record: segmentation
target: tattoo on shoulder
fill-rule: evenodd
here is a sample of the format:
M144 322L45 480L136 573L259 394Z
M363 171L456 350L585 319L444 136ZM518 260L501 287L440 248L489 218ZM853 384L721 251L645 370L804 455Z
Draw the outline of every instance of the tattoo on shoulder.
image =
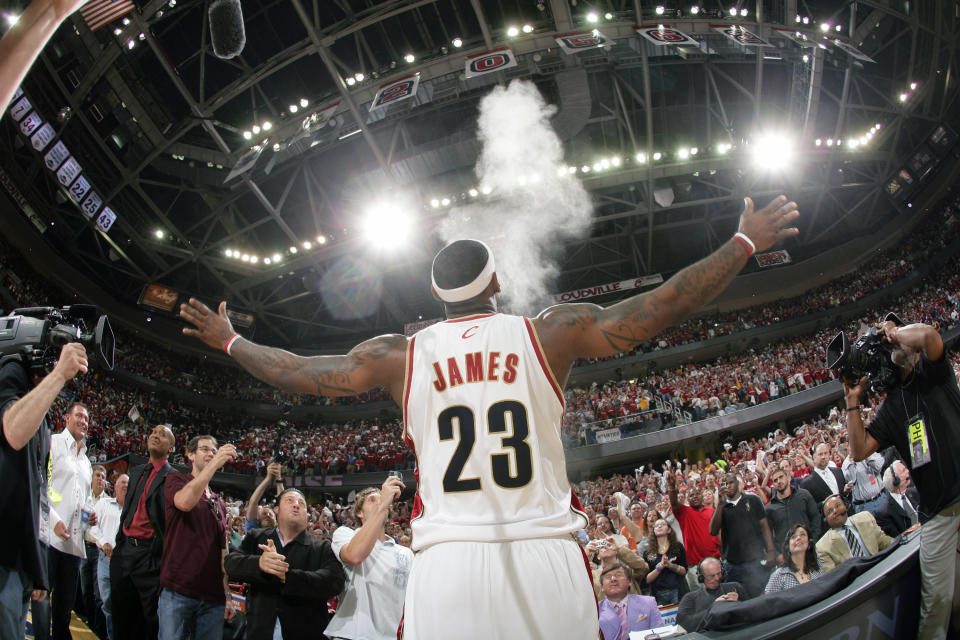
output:
M584 304L569 304L567 305L561 305L551 309L545 319L548 321L564 327L571 327L586 328L597 320L598 314L600 307L594 305Z

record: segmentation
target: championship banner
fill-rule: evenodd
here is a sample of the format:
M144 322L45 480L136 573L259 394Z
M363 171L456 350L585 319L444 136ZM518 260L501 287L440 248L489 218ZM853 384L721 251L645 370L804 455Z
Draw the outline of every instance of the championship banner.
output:
M654 26L648 25L635 27L635 31L649 41L656 45L694 46L699 47L700 43L688 35L666 24Z
M180 296L179 291L157 284L149 284L144 289L138 303L142 305L158 309L163 311L172 312Z
M782 36L790 40L801 47L808 48L816 47L816 43L808 38L806 34L800 31L774 27L774 31L778 32Z
M408 99L416 95L419 84L420 74L416 73L392 82L381 86L374 98L369 109L371 112L375 110L403 100Z
M603 46L613 43L596 29L591 32L576 32L556 35L554 38L559 47L567 54L573 54L585 50Z
M621 439L621 434L619 428L612 428L599 431L596 432L596 441L598 444L618 441Z
M834 39L833 42L834 46L846 52L853 57L859 60L867 62L875 63L876 61L862 52L857 48L838 39Z
M465 78L470 78L509 68L516 67L518 63L512 51L507 46L494 50L468 57L465 60Z
M234 167L224 180L224 184L235 177L245 173L254 167L263 150L266 145L262 144L258 144L243 154L239 159Z
M792 262L792 259L789 253L785 250L774 251L755 255L759 267L769 267Z
M663 278L661 274L654 274L633 279L585 288L553 295L552 299L554 303L564 303L611 293L628 291L649 286L663 282Z
M773 45L750 31L737 25L711 25L712 29L726 36L738 44L749 47L772 47Z
M340 103L339 101L316 111L304 118L301 125L303 130L307 132L312 132L324 126L331 119Z

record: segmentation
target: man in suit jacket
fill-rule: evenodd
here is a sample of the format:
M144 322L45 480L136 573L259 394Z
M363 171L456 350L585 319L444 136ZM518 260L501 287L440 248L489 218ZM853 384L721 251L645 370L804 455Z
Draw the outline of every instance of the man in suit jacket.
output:
M876 514L876 519L878 524L884 532L892 537L896 537L912 526L918 523L918 513L919 495L912 483L909 470L900 460L895 460L885 471L883 475L883 484L887 491L881 504Z
M600 576L601 586L605 599L599 603L599 624L604 638L613 639L626 638L630 632L648 630L662 625L662 619L656 601L653 597L627 594L632 578L630 570L621 564L605 570Z
M847 517L847 507L839 495L828 499L824 507L824 514L829 528L815 545L822 570L826 573L851 557L867 557L890 546L892 539L880 529L872 514L866 511Z
M319 539L307 532L307 506L303 494L295 489L288 489L279 496L277 510L278 526L252 530L244 539L240 549L227 554L224 564L227 574L232 580L246 583L251 586L247 596L247 640L273 640L278 621L283 640L312 640L319 637L329 622L326 601L342 591L346 577L343 567L332 550L330 543Z
M112 606L113 640L154 640L158 634L157 610L159 590L159 579L165 524L164 488L166 475L173 469L167 460L175 445L175 437L168 425L157 425L148 436L149 462L130 470L127 496L121 514L121 524L117 533L116 544L110 563L110 575Z
M830 459L830 444L822 443L816 447L813 455L814 469L806 479L801 483L801 487L810 493L819 506L831 495L849 493L849 490L845 491L846 481L842 470L834 466L827 466Z

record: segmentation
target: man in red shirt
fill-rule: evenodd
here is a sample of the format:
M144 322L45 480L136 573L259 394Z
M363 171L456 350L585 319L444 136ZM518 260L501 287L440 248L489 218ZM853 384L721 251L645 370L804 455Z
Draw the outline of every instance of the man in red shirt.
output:
M681 527L686 555L687 567L687 579L692 592L699 588L696 575L698 566L702 559L711 556L720 558L721 552L719 542L716 536L710 535L709 530L709 524L714 512L713 508L702 506L702 491L691 491L688 495L689 506L681 504L678 498L676 482L676 478L673 473L667 472L668 493L673 513Z
M220 497L210 489L209 483L215 472L237 457L235 446L227 443L218 449L215 437L204 435L192 438L186 447L186 455L192 465L192 473L186 474L174 471L167 476L165 491L166 528L159 582L161 589L158 605L160 636L162 640L178 640L188 633L193 638L220 639L224 620L231 620L236 614L223 567L223 559L226 554L226 508Z

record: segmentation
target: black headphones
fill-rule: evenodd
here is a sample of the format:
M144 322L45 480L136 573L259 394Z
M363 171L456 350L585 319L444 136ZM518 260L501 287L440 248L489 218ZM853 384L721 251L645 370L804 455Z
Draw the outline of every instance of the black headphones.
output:
M721 574L720 581L721 583L725 581L725 569L723 563L719 558L712 556L707 556L700 561L697 566L697 581L702 584L705 583L705 578L702 571L702 564L705 560L710 559L716 560L720 563L721 569Z
M891 467L892 479L892 485L895 487L899 487L901 484L901 480L895 469L892 462Z

